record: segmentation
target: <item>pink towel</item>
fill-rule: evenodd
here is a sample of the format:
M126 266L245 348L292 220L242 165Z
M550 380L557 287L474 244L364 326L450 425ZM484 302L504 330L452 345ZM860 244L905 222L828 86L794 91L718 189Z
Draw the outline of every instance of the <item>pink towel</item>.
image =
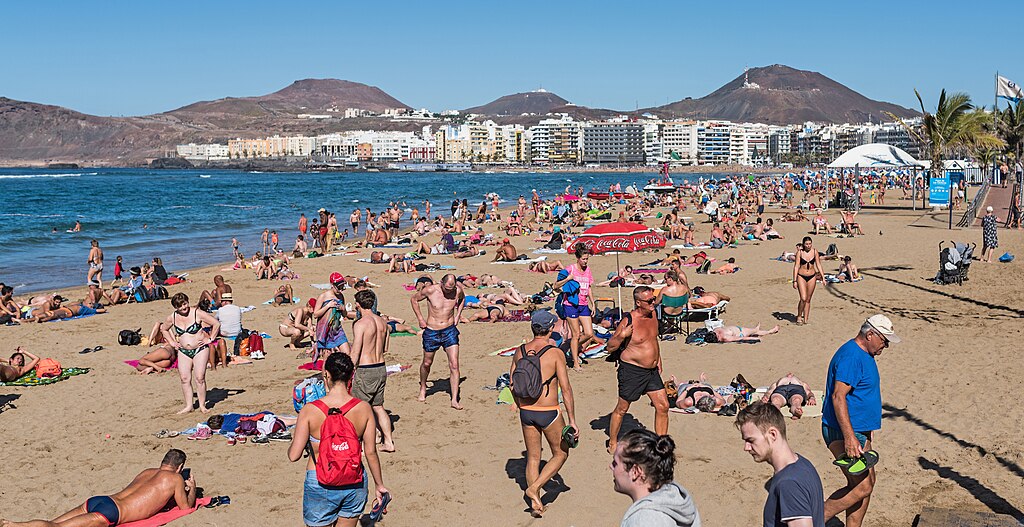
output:
M297 369L303 370L320 371L323 366L323 361L317 361L315 362L311 362L302 364L297 367Z
M415 286L414 285L406 284L402 286L408 291L412 291L415 290Z
M119 524L123 527L158 527L166 524L172 521L188 515L196 511L199 507L207 505L212 499L207 497L196 500L196 508L187 509L183 510L176 507L170 510L158 513L150 518L127 523Z
M139 360L125 360L124 363L136 369L138 368L139 364ZM170 366L169 369L177 369L177 360L176 358Z

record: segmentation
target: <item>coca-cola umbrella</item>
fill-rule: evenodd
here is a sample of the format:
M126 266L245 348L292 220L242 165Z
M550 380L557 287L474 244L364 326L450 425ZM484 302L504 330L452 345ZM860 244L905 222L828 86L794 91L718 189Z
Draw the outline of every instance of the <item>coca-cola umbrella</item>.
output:
M666 244L666 238L659 232L642 224L627 222L612 222L598 225L586 230L566 246L568 254L574 253L576 246L582 244L590 249L592 254L598 254L615 252L616 256L616 275L619 269L619 263L618 254L622 252L636 252L653 248L663 248ZM618 290L619 307L621 308L621 286Z

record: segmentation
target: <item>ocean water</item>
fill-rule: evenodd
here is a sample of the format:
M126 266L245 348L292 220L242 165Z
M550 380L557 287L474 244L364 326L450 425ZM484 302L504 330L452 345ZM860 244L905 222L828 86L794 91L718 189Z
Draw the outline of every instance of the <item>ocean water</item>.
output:
M487 192L496 192L509 204L536 188L545 199L560 193L567 185L605 192L614 183L642 185L657 175L655 169L645 173L478 173L352 173L259 173L235 171L116 169L0 169L0 282L16 287L16 294L85 284L90 239L98 239L105 256L103 281L112 280L116 256L121 255L126 269L160 256L169 272L232 261L231 237L237 237L246 256L263 249L259 238L264 227L278 232L282 249L293 247L300 212L312 220L321 206L337 214L341 229L348 227L348 216L355 207L379 212L391 201L404 201L409 209L416 207L424 214L423 199L432 201L432 215L449 214L451 199L467 199L471 207L477 206ZM82 222L82 232L69 233L76 220ZM674 180L694 180L702 174L688 174Z

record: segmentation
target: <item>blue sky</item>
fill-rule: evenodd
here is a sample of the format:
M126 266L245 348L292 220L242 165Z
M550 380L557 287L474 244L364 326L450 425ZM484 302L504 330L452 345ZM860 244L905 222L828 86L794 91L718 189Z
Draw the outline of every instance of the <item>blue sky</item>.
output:
M660 105L690 96L703 96L750 68L778 63L822 73L874 99L916 107L913 89L918 88L928 101L934 101L940 89L969 92L977 104L992 105L994 71L1024 84L1024 65L1014 24L991 25L1007 16L1006 3L932 1L758 2L638 2L582 1L448 2L444 1L254 2L23 2L4 4L0 45L5 57L0 69L0 96L63 106L97 115L143 115L172 109L200 100L271 93L301 78L338 78L376 85L408 105L438 110L476 106L510 93L543 87L577 104L621 110Z

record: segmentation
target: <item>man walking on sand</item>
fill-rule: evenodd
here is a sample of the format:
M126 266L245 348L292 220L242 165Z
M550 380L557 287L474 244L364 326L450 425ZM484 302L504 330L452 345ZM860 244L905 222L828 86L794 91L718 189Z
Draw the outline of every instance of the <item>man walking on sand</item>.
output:
M450 371L451 393L451 407L459 410L464 409L459 401L459 393L460 373L458 360L459 350L459 332L457 328L464 307L465 293L453 274L446 274L438 284L432 284L413 294L410 301L420 327L424 330L422 336L424 354L420 369L420 389L418 400L422 402L426 400L426 383L437 348L443 348L448 358ZM425 299L428 303L428 318L423 317L419 302Z
M879 374L875 358L891 343L899 343L900 339L894 332L891 320L883 314L876 314L865 321L856 337L840 347L831 359L828 369L822 419L822 434L827 447L837 460L854 461L865 466L871 466L879 460L872 448L873 431L881 429L882 406ZM845 511L847 527L861 527L864 519L876 479L874 468L861 469L856 475L850 474L856 464L844 472L848 485L836 491L825 501L825 517L826 521Z
M158 468L148 468L139 473L126 488L113 495L91 497L82 505L50 521L42 520L15 523L0 519L0 525L7 527L104 527L143 520L151 518L171 502L182 510L196 507L197 485L190 472L187 477L182 474L186 458L185 452L177 449L172 449L167 452Z
M89 270L87 274L87 284L95 283L102 288L103 253L97 240L93 239L91 242L91 247L88 258Z
M739 412L734 425L739 429L744 443L744 450L750 454L755 462L771 464L774 474L767 484L768 497L763 510L763 527L824 527L823 510L824 501L822 483L814 466L806 459L793 451L787 440L784 417L774 404L761 402L752 404Z
M634 289L633 296L636 308L624 316L607 344L607 351L613 354L620 350L617 375L618 387L618 401L610 416L608 452L614 453L622 421L631 404L645 394L649 397L655 409L655 431L659 436L668 434L668 401L664 383L661 378L662 362L658 338L658 320L653 316L655 296L653 288L646 286L639 286Z
M373 291L366 289L355 293L356 309L359 315L353 325L353 336L351 344L351 353L352 361L356 366L351 395L370 404L382 437L382 446L380 450L386 452L395 452L395 447L392 435L392 424L389 416L384 407L384 396L387 374L384 356L388 348L390 331L387 323L372 310L377 299Z

